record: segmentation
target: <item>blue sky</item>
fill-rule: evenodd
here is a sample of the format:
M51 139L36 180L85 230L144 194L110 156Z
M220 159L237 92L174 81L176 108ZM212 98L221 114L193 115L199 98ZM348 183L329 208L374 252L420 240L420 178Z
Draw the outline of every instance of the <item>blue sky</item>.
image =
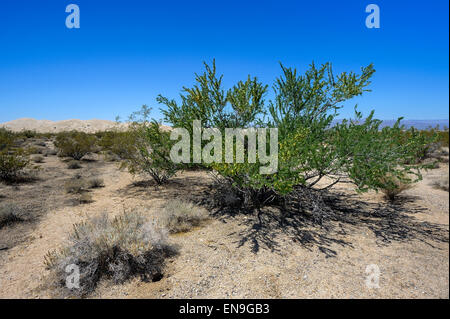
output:
M176 99L182 86L190 86L193 82L194 72L202 72L202 61L210 62L214 57L219 71L224 74L224 82L227 87L250 74L269 84L280 74L279 61L303 71L313 59L316 63L332 62L336 72L354 70L373 62L377 71L373 78L372 92L351 101L346 109L341 112L341 117L352 116L355 103L366 113L375 108L378 119L393 119L403 115L408 119L448 119L449 87L449 30L448 1L382 1L376 0L360 1L283 1L172 1L130 0L126 1L80 0L1 0L0 5L0 122L26 117L55 120L75 118L84 119L98 118L112 120L117 115L125 117L145 103L154 108L153 116L161 117L155 99L159 93ZM367 29L365 25L365 8L370 2L380 6L381 29ZM81 25L80 29L68 29L65 25L66 16L65 7L71 3L79 4Z

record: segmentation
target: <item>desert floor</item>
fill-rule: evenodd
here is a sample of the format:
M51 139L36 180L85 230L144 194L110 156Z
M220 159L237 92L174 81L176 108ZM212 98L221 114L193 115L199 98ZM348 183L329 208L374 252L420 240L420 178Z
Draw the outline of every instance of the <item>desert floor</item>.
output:
M170 241L179 247L179 254L169 260L164 278L157 282L142 282L138 278L117 286L105 280L101 283L91 298L449 298L449 193L430 186L432 178L449 173L447 164L441 164L439 168L425 172L424 179L403 194L397 204L388 203L378 193L357 194L345 184L337 186L333 191L336 199L329 203L339 213L329 228L312 225L297 216L290 216L280 224L277 209L268 209L262 216L262 222L253 214L219 214L211 212L211 219L203 226L186 233L170 236ZM62 247L73 224L91 215L105 211L114 216L124 210L138 209L152 218L157 218L165 203L175 198L199 202L210 195L211 177L204 171L190 171L179 173L167 186L156 188L152 183L119 170L117 162L107 162L95 154L82 162L82 169L69 170L61 158L51 155L44 158L36 181L17 185L0 184L0 202L11 202L27 209L33 217L26 222L9 225L0 229L0 298L50 298L59 296L48 284L50 274L43 263L46 252ZM104 178L105 187L92 190L93 203L77 204L74 196L65 193L64 183L75 174ZM367 265L377 265L380 271L379 288L367 288Z

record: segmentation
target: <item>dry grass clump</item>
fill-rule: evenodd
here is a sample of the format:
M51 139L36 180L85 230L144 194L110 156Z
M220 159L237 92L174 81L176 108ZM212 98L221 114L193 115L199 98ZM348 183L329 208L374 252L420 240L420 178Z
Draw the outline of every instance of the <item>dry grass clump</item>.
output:
M208 214L206 210L191 203L179 200L170 201L164 208L161 219L162 224L172 233L184 232L188 231L194 227L200 225L204 221L208 219Z
M92 178L87 181L87 186L89 189L96 188L100 188L105 186L104 184L104 180L101 178Z
M412 188L414 186L410 183L408 183L403 181L397 177L389 175L388 174L381 182L383 186L381 190L384 194L386 199L393 201L397 198L398 195L404 191Z
M44 157L39 155L35 156L33 156L32 159L33 162L36 163L43 163L44 161Z
M82 168L82 167L79 162L80 161L74 160L68 162L67 167L69 169L77 169Z
M54 149L49 149L45 151L45 156L53 155L57 155L57 151Z
M431 185L435 188L443 190L448 192L449 190L449 176L447 175L443 175L445 176L440 176L433 181Z
M17 222L24 221L26 217L27 213L17 206L9 203L2 203L4 204L0 204L0 228L1 228L6 225L9 224Z
M88 193L80 193L77 199L80 204L84 204L91 203L93 202L92 195Z
M64 186L67 193L78 194L79 194L83 193L86 189L86 182L85 180L81 178L76 177L72 179L71 179L66 182Z
M149 281L156 281L162 278L166 258L173 255L176 251L167 242L167 236L166 232L145 219L139 212L125 212L112 220L106 212L81 223L75 224L73 231L69 236L69 244L59 251L49 252L45 258L45 265L54 272L59 287L72 294L80 296L84 296L92 292L100 280L104 278L111 279L116 283L122 283L128 279L137 275L141 276L142 280ZM68 275L65 271L67 266L75 265L79 267L79 288L67 289L66 280Z

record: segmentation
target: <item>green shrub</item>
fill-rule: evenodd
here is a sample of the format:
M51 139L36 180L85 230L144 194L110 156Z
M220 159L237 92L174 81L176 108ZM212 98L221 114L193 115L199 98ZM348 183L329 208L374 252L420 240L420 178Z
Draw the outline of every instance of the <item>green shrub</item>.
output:
M89 153L93 151L96 141L96 136L92 135L82 132L73 131L71 132L67 132L59 133L56 137L55 145L59 151L61 156L67 156L72 158L76 160L80 160L84 156Z
M170 157L170 151L175 142L170 139L170 132L162 129L161 124L154 120L149 121L148 116L150 109L144 105L140 111L136 112L131 116L130 129L126 134L130 135L129 139L133 139L133 149L119 155L124 159L121 164L121 168L127 168L131 174L137 174L142 173L150 176L155 181L157 185L161 185L167 182L180 169L180 165L173 162ZM138 116L142 116L141 120Z
M135 145L136 143L136 137L133 131L126 131L122 132L116 131L107 131L102 133L98 143L107 158L111 158L112 153L116 156L113 159L123 160L131 157L136 151Z
M14 182L20 180L24 175L24 171L29 165L30 159L29 161L28 153L21 149L13 149L0 151L0 180L7 182Z
M134 276L139 275L144 280L159 280L163 275L165 259L175 251L167 244L165 232L149 222L139 212L129 212L112 219L105 213L97 217L91 217L86 222L75 224L73 232L69 235L69 244L59 251L48 253L45 259L45 265L54 271L58 284L71 294L84 296L92 292L101 279L108 278L117 283L121 283ZM67 274L65 270L67 266L72 264L77 265L80 271L79 289L68 290L65 286Z
M268 87L253 77L239 82L226 92L222 86L222 76L217 76L214 62L212 67L205 64L206 72L196 76L196 84L191 88L184 88L180 103L162 96L158 96L158 102L166 106L162 111L164 120L176 128L185 128L193 135L192 120L200 120L203 127L217 127L224 137L224 128L266 127L278 129L278 168L275 174L263 174L259 173L260 163L248 163L248 146L244 147L245 163L216 163L204 166L211 168L221 176L220 180L242 200L243 204L255 207L288 200L307 201L314 198L315 190L329 189L341 181L353 183L358 191L379 190L385 187L379 181L386 176L406 176L404 183L411 183L421 179L420 169L425 165L415 163L418 151L433 140L412 131L407 142L403 140L405 128L400 124L401 117L394 126L381 129L382 121L375 119L372 111L366 119L355 108L355 119L334 123L344 102L369 90L370 79L375 71L372 65L362 68L360 74L346 71L335 77L330 62L318 67L313 63L303 75L299 75L296 69L282 67L282 74L274 83L274 99L267 104L263 101ZM325 212L318 208L317 215Z
M180 232L184 232L188 231L194 227L198 226L208 218L208 214L206 210L191 203L179 200L170 200L166 205L162 211L161 218L161 222L170 232L175 233Z

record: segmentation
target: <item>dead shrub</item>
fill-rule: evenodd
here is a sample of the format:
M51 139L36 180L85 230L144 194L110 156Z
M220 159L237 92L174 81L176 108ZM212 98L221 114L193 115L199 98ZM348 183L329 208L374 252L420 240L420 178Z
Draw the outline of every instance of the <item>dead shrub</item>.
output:
M184 232L188 231L194 227L198 226L204 221L208 218L208 214L206 210L191 203L179 200L173 200L168 203L164 208L161 217L161 221L164 226L172 233Z
M122 283L132 277L139 275L143 281L156 281L162 279L165 259L175 253L174 247L168 246L166 232L148 221L138 212L126 212L111 220L106 212L99 216L90 218L85 222L75 224L73 231L69 236L69 244L59 251L48 252L45 258L45 265L54 272L58 286L73 295L84 296L92 292L102 278L112 279L116 283ZM66 288L66 268L74 265L79 266L79 288Z

